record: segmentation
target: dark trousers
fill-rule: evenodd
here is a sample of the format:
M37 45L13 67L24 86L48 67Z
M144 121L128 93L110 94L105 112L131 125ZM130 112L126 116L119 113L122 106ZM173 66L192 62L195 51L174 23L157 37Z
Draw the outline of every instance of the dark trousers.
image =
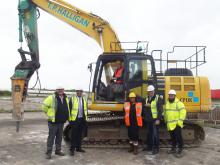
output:
M139 127L137 126L129 126L128 129L128 136L130 141L138 141L139 137Z
M54 141L55 140L56 151L61 151L61 147L62 139L63 128L64 124L62 123L54 123L48 122L49 134L48 133L47 146L47 153L52 153L52 152Z
M147 130L147 148L150 150L159 150L159 126L156 126L153 121L149 122L146 122Z
M172 148L176 148L176 145L178 145L178 148L181 149L183 148L183 143L182 132L182 128L178 126L176 126L176 127L173 131L169 131L171 139L172 144Z
M75 151L75 149L80 149L81 147L81 143L83 130L85 127L86 122L84 118L77 118L76 121L72 122L70 122L72 128L71 133L71 146L70 150L73 151Z

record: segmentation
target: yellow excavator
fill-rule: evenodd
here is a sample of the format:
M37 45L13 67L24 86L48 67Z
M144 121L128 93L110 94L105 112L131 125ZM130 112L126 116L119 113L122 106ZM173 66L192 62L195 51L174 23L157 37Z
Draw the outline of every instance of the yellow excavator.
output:
M146 90L148 85L154 85L157 93L164 97L164 102L166 102L169 89L176 89L177 95L184 103L188 112L194 114L209 111L211 106L211 100L209 82L206 77L200 77L189 74L190 70L183 68L172 68L163 73L158 74L155 68L155 60L152 54L149 55L139 46L140 42L137 42L135 49L123 49L121 44L116 34L108 22L104 20L100 17L94 14L86 12L72 5L61 0L19 0L18 8L19 14L19 41L23 43L23 36L25 37L29 50L25 51L21 46L18 50L21 57L21 62L16 66L14 74L11 78L12 82L13 116L19 128L19 121L23 120L23 110L22 105L26 99L28 87L28 83L32 75L40 68L39 55L37 25L37 20L40 15L39 9L43 10L92 38L98 43L103 50L103 53L98 58L93 79L91 103L88 109L102 112L89 115L88 129L87 139L89 142L114 140L115 141L126 140L127 136L123 122L123 104L127 97L129 91L133 91L141 97L145 97L147 93ZM116 61L120 61L124 68L122 88L122 92L113 98L108 97L109 84L111 84L113 74L116 69ZM192 142L203 140L205 136L203 128L195 123L187 122L183 134L185 139L191 140ZM161 139L169 139L165 129L161 129ZM64 135L68 140L70 133L70 126L67 126L64 131ZM30 55L30 60L26 57ZM92 65L88 66L91 70ZM167 59L168 62L172 61Z

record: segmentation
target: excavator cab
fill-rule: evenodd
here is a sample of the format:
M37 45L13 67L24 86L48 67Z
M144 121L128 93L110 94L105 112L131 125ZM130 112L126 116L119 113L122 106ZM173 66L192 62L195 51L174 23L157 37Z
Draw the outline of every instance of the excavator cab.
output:
M124 125L123 105L127 98L130 91L134 91L137 96L144 97L147 95L147 85L154 85L157 91L157 80L154 62L152 55L147 55L143 53L133 52L135 53L105 53L99 56L96 65L93 82L92 91L92 99L89 105L90 114L88 118L87 139L99 141L106 140L127 140L127 132ZM123 71L122 75L119 80L120 84L112 81L116 72L119 68L117 64L119 60L122 68L123 66ZM69 127L66 127L64 133L66 139L69 139L68 133L70 129ZM91 110L95 111L99 111L99 113L92 113ZM108 92L113 92L113 97L109 97L112 95ZM141 135L145 136L146 132ZM143 140L146 138L141 136Z
M110 110L114 109L117 111L122 111L122 106L118 106L121 104L122 105L126 99L129 92L134 91L138 96L145 97L147 93L146 90L148 85L153 85L157 88L157 80L154 62L152 56L141 53L115 53L113 54L109 53L105 53L100 55L96 64L95 74L94 76L92 92L92 104L97 106L91 108L99 109L99 107L105 106L104 110ZM120 60L122 70L122 74L119 80L113 81L115 77L114 78L117 68L117 64Z

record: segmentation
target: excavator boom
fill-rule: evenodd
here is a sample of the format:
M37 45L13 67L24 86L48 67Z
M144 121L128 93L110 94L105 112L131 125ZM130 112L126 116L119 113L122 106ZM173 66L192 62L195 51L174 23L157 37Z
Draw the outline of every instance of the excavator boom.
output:
M97 42L104 52L113 52L112 45L111 43L115 43L114 46L114 51L122 52L122 49L119 40L116 34L108 22L104 20L100 17L90 13L88 13L76 7L61 0L19 0L18 8L19 14L19 42L21 42L21 46L18 50L21 57L21 62L16 66L14 74L11 78L12 82L12 88L13 110L13 119L19 121L23 119L22 104L25 100L27 92L28 86L29 81L34 72L38 70L40 66L39 59L39 46L38 42L37 21L40 15L38 8L43 10L64 22L79 30L83 33L92 38ZM26 51L22 49L23 36L25 37L29 51ZM108 72L106 67L106 74L108 77Z

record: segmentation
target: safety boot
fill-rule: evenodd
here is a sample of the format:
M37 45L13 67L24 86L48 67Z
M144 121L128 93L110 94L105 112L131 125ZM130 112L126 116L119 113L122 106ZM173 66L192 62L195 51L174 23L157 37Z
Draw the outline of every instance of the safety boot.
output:
M159 153L159 149L153 149L152 154L153 155L155 155Z
M46 159L51 159L53 157L51 155L53 154L50 152L46 152Z
M46 154L46 159L51 159L52 158L51 154Z
M79 152L85 153L86 151L81 148L77 148L76 151Z
M44 154L46 154L46 158L45 156L46 159L51 159L52 157L52 151L48 151Z
M134 147L133 154L136 155L138 154L138 145L134 145Z
M179 148L176 153L175 155L178 159L179 158L183 157L183 153L181 148Z
M153 149L148 147L144 147L142 151L152 152L153 150Z
M131 142L130 144L130 147L128 151L129 152L133 152L134 150L134 146Z
M176 152L176 148L174 148L172 147L171 149L166 152L169 154L175 154Z
M65 154L61 151L55 151L55 155L61 156L65 156Z

